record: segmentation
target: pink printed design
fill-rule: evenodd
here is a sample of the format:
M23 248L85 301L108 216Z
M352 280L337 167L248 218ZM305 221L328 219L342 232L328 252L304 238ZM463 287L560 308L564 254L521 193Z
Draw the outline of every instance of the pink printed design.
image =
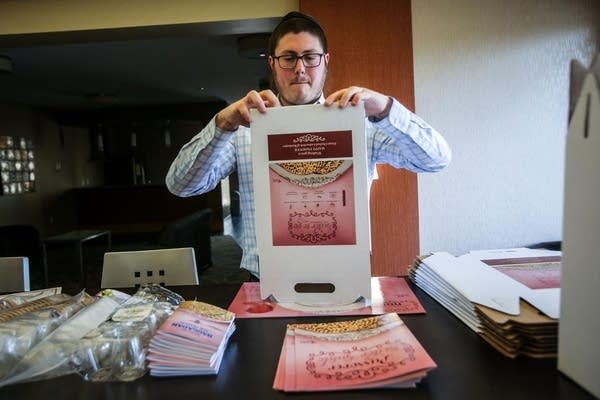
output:
M305 132L282 134L273 134L268 136L268 177L269 181L273 246L316 245L356 245L356 227L352 137L352 131Z
M314 244L335 238L338 226L335 214L331 211L317 212L310 210L304 213L298 212L294 212L289 214L288 228L290 236L301 241Z
M356 219L354 207L354 180L353 168L349 167L345 173L332 182L317 188L308 188L300 186L282 178L277 172L270 168L269 173L271 196L271 210L273 241L273 246L308 245L339 245L356 244Z
M539 289L560 288L561 276L561 256L539 256L537 257L529 257L483 260L481 261L519 282L532 289Z
M373 346L353 347L338 352L334 351L330 352L320 351L316 353L310 353L306 365L307 371L316 379L334 380L347 383L355 383L356 381L377 379L381 376L386 376L397 370L403 365L416 360L415 349L408 343L387 341ZM389 355L394 353L399 347L404 351L403 358L394 359Z
M388 276L389 277L379 277L372 282L379 285L379 290L373 290L372 288L373 293L384 293L382 304L376 301L371 305L381 313L396 312L402 314L418 313L423 312L423 307L417 299L412 291L408 286L406 280ZM383 307L379 310L380 304Z
M287 392L347 390L383 387L406 388L415 386L432 369L437 365L395 312L383 315L355 320L308 324L288 324L274 381L273 388Z

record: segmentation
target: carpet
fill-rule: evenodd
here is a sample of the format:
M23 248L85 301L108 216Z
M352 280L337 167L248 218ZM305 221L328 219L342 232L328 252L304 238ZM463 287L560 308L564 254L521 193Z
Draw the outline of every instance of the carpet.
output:
M211 236L211 245L213 265L203 270L199 277L200 285L207 285L241 283L251 280L251 274L246 270L240 268L240 264L242 255L242 250L234 239L230 235Z

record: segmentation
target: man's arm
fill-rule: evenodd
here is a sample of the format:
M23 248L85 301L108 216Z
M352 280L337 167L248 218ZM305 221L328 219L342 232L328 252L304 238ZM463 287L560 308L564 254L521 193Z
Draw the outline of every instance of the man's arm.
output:
M214 189L220 181L235 170L235 153L233 141L233 133L222 130L215 125L215 117L201 131L182 147L169 169L165 179L166 186L171 193L183 197L205 193Z
M405 168L414 172L436 172L448 165L451 160L451 151L445 139L432 127L393 98L367 88L352 86L336 91L326 98L324 106L336 105L341 108L351 105L355 106L363 102L366 115L373 128L368 137L371 160L374 163L386 163L398 168Z
M221 110L209 123L206 127L186 144L182 148L170 167L165 180L167 187L173 194L184 197L205 193L215 188L220 181L234 171L236 160L234 136L238 129L249 126L251 121L250 110L255 107L260 112L264 113L268 107L279 106L279 102L271 90L264 90L259 92L252 90L244 97Z
M438 172L451 162L452 153L448 144L441 134L418 116L409 110L393 98L390 109L386 117L380 119L368 118L375 132L367 138L373 161L377 163L387 163L397 168L405 168L414 172Z

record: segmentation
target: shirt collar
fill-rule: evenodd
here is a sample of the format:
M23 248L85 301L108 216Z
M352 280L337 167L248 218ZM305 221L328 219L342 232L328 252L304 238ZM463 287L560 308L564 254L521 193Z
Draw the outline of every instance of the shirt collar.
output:
M306 103L309 104L319 104L319 105L324 103L325 99L324 95L322 92L318 99L312 103ZM281 104L281 98L279 93L277 96Z

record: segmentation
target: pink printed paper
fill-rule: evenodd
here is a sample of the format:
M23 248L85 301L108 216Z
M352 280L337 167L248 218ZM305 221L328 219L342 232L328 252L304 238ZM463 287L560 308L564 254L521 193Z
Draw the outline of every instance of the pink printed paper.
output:
M352 155L352 138L351 131L329 131L331 132L278 134L268 136L269 176L273 246L298 245L356 245L356 234L354 180Z
M244 282L227 310L235 314L237 318L295 317L321 315L375 315L393 312L401 314L418 314L425 313L425 310L407 283L404 277L371 277L371 289L372 297L370 306L362 303L337 307L315 307L293 308L288 304L282 304L269 299L262 300L260 293L260 284L256 282Z
M391 313L359 320L317 324L294 324L288 326L274 382L274 388L283 391L321 391L359 389L378 387L414 387L436 364L402 321L397 314Z
M269 177L271 181L271 203L273 242L273 246L294 245L333 245L356 244L355 217L354 212L353 169L349 168L343 175L334 182L329 183L317 188L304 188L287 181L270 168Z
M531 289L539 289L560 288L561 276L561 256L541 256L537 257L528 257L482 260L486 264L507 275L513 279L523 284Z

